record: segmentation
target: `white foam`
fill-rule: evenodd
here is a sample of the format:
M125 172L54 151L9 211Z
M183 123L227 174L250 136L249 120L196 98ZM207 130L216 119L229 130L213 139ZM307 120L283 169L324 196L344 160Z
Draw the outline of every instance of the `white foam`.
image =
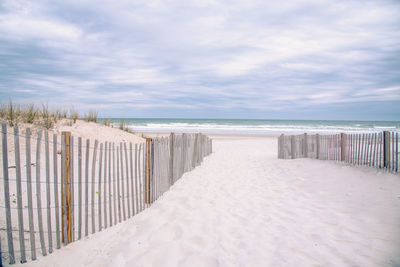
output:
M320 125L295 125L285 124L273 125L269 124L255 125L243 125L239 124L233 125L210 123L148 123L144 125L127 124L131 130L139 132L170 132L174 131L179 132L193 132L216 133L242 133L265 134L296 133L320 133L324 134L346 132L344 133L365 132L380 132L383 130L396 130L396 126L380 127L375 126L367 128L363 128L355 126L342 126Z

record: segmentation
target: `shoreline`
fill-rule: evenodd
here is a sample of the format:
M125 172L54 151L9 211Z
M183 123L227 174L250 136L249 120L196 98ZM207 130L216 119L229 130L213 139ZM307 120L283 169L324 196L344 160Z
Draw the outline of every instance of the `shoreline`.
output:
M400 131L400 122L396 121L355 121L351 120L347 121L335 120L336 121L322 120L258 120L238 119L234 120L226 119L150 119L128 118L119 119L113 117L109 122L117 128L121 123L134 132L149 133L167 133L172 131L192 133L199 132L208 134L251 135L259 135L263 136L270 135L277 136L281 134L301 134L306 133L311 134L320 133L318 134L354 133L363 133L387 131Z
M214 133L200 132L196 132L196 133L201 133L206 135L214 139L238 139L259 138L277 138L280 136L277 134L266 134L236 133ZM144 134L142 135L147 136L151 138L161 137L165 137L169 136L172 132L169 131L162 131L146 132L136 131L135 133L139 135ZM177 135L186 134L190 134L195 133L195 132L174 132L173 133Z

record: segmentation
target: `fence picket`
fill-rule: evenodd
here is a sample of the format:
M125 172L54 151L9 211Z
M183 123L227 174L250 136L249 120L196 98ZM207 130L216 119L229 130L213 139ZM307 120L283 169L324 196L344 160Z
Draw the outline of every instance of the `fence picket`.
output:
M396 133L396 172L398 172L398 165L399 167L398 156L399 152L398 149L398 133Z
M350 163L350 136L349 134L345 134L346 142L345 140L346 148L346 152L345 152L346 154L345 155L346 163Z
M103 143L101 143L100 146L99 166L98 177L98 217L99 231L103 230L102 229L102 208L101 203L102 203L101 199L102 192L101 194L102 178L102 171L103 153Z
M367 147L368 143L368 139L367 136L369 135L365 134L364 137L364 154L363 152L364 156L363 154L364 159L363 161L363 165L366 165L367 163L367 157L368 145Z
M51 212L50 208L51 204L51 200L50 195L51 197L50 190L50 171L49 150L49 142L48 131L45 131L45 161L46 181L46 200L47 208L46 206L47 214L47 221L48 241L48 247L49 253L53 253L52 242L52 236L51 217Z
M33 207L32 192L32 188L31 167L31 133L30 128L26 128L26 172L27 182L26 180L27 186L28 207L28 211L29 229L30 235L31 255L31 259L34 260L36 259L36 245L34 229Z
M108 149L108 142L106 141L104 145L104 184L103 188L104 194L103 192L104 206L104 228L107 228L107 189L107 163Z
M349 138L350 142L349 147L349 163L352 164L353 164L353 134L350 134Z
M80 136L78 139L78 240L82 239L81 238L82 230L82 139Z
M370 163L371 161L370 165L371 167L375 166L373 165L374 161L374 154L375 150L374 145L375 133L371 133L371 143L370 158Z
M113 184L113 200L114 218L114 224L117 224L117 198L118 196L116 194L116 176L115 169L116 171L115 164L115 159L116 161L115 154L115 143L113 143L112 146L112 155L113 173L113 178L112 176Z
M333 160L335 160L336 162L337 158L337 144L336 135L334 135L332 136L333 142Z
M138 200L139 202L138 193L138 146L139 145L135 144L135 210L136 208L135 213L136 215L139 211L139 205Z
M349 156L350 160L350 164L353 164L354 160L353 159L353 154L354 156L353 151L353 146L354 148L353 139L353 134L350 135L351 140L350 151L349 149L350 153L349 151L350 155Z
M390 133L391 138L390 139L392 143L392 148L391 152L392 158L392 162L391 167L392 165L392 171L396 170L395 169L395 159L394 155L395 151L394 140L395 142L394 137L394 133Z
M142 177L141 181L142 189L141 187L142 193L142 200L141 198L142 204L142 209L144 210L146 208L145 201L145 171L146 173L145 164L145 157L146 147L146 143L143 144L142 162Z
M71 241L74 242L75 240L75 190L75 185L74 164L74 140L73 136L70 136L70 148L69 146L70 152L70 183L71 197L70 206L71 204L70 211L70 215L71 221L70 219L71 227Z
M354 146L353 152L354 156L353 165L357 165L357 149L358 145L357 147L358 137L357 139L358 134L354 134L353 136Z
M64 135L62 136L61 137L61 185L62 191L61 189L62 213L61 211L62 219L62 240L65 246L68 242L67 225L67 199L66 178L66 144L65 146L66 140L65 141L66 136Z
M119 147L117 144L116 149L116 170L117 174L116 178L117 188L117 192L118 210L118 222L121 222L122 220L122 216L121 199L120 185L119 168Z
M7 237L9 260L10 265L15 263L14 247L13 243L12 226L11 214L10 205L9 182L8 161L7 138L7 127L6 123L2 123L2 144L3 166L3 175L4 189L4 193L6 212L6 219Z
M92 191L91 198L91 222L92 234L95 233L96 229L95 228L95 196L96 192L95 187L96 175L95 177L96 164L97 156L98 140L95 140L94 151L93 149L92 168L92 178L91 193Z
M368 166L371 166L372 164L372 159L373 143L373 134L371 134L373 133L369 134L369 153Z
M112 174L111 170L112 152L112 145L110 141L109 145L109 149L108 166L108 172L109 178L108 176L109 184L108 182L109 196L109 222L110 228L113 224L113 209L112 205L113 201L112 200L114 196L114 192L112 192Z
M120 143L119 150L120 168L121 173L120 174L120 179L121 193L122 206L123 214L123 219L125 222L126 218L126 208L125 201L126 203L125 193L124 182L124 178L123 159L123 154L122 149L123 151L122 143ZM117 160L118 162L118 158L117 156ZM117 164L118 166L118 163Z
M19 239L21 256L21 263L22 263L26 262L25 245L24 231L23 214L22 192L21 177L20 150L19 137L19 130L18 126L14 126L14 137L15 155L16 173L17 195L18 220Z
M359 164L364 165L365 163L365 134L362 134L361 143L361 158L360 162L362 162Z
M130 165L130 172L131 186L132 210L132 216L136 215L135 214L135 206L134 189L134 181L133 166L133 159L132 155L133 155L132 149L133 147L131 141L129 147L129 151L130 161L129 159Z
M382 159L382 135L383 134L379 133L379 139L378 143L379 147L378 160L378 165L380 169L383 166L381 165Z
M55 218L56 234L55 232L56 238L56 248L59 249L61 248L60 227L60 217L59 212L60 208L59 203L59 195L58 174L58 168L57 139L57 135L53 133L53 166L54 186L54 192L55 212Z
M39 232L39 236L42 253L43 257L47 255L45 243L44 233L43 228L42 213L41 192L41 188L40 161L41 163L40 156L41 148L42 130L39 130L38 133L37 143L36 154L36 188L37 208L38 222Z
M86 139L86 145L85 168L85 236L88 236L89 230L89 224L88 220L89 216L89 150L90 140L88 139Z
M361 165L362 163L362 149L363 145L362 147L363 142L362 138L362 134L359 134L358 137L359 139L358 143L359 147L358 154L358 165Z
M138 188L138 201L139 211L140 213L143 209L142 196L142 187L141 176L142 178L141 169L141 152L142 144L140 144L138 148L137 163Z
M130 179L129 174L129 163L127 149L126 142L124 142L124 145L125 163L126 177L125 175L126 181L126 189L127 195L126 199L127 203L127 218L130 218L131 216L131 207L130 200L131 202L130 195L130 188L129 183Z

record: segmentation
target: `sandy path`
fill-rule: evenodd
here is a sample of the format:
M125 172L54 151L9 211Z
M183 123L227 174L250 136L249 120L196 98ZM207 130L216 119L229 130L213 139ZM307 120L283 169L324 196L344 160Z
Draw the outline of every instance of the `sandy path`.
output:
M305 159L293 160L276 160L276 140L269 138L259 139L219 140L214 141L214 153L205 160L202 165L184 176L150 208L133 219L55 252L52 256L40 258L36 263L26 265L39 266L312 266L400 266L400 177L371 169L351 167L337 163Z

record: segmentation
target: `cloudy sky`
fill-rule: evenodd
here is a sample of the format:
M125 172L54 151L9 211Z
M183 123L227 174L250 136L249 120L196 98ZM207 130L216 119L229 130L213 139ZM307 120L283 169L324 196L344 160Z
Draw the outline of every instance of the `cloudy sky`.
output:
M400 2L384 0L375 1L363 0L359 1L343 0L322 1L312 0L275 1L257 0L200 0L184 1L180 0L66 1L48 1L0 0L0 99L5 103L10 99L19 103L47 103L51 106L73 107L83 112L92 109L98 110L101 116L122 117L228 118L400 120Z

